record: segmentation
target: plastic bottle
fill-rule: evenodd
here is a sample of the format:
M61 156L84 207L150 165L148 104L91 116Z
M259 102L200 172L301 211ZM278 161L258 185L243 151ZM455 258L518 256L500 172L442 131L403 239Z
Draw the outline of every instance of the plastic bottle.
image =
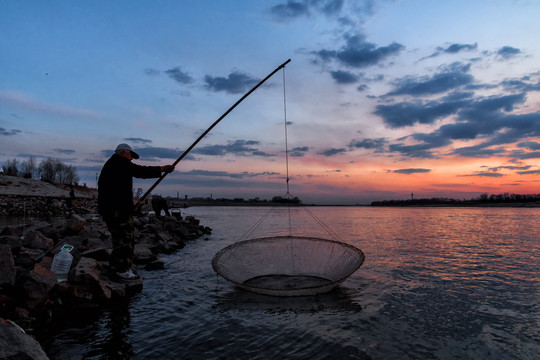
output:
M61 251L54 256L53 261L51 266L51 270L56 274L58 282L62 282L67 280L68 274L72 263L73 257L70 253L74 247L72 245L64 244L61 249Z

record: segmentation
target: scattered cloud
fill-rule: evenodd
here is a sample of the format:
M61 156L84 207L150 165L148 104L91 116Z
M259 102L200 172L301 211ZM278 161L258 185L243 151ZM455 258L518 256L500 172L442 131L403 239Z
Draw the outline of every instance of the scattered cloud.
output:
M321 62L328 62L334 60L342 65L354 68L362 68L378 64L392 56L399 54L405 47L397 43L393 43L387 46L381 46L379 47L375 44L366 41L363 35L352 35L354 36L345 35L346 44L338 50L332 50L324 49L312 52Z
M527 165L523 166L504 166L490 167L488 170L492 172L497 172L501 170L528 170L532 167L530 165Z
M289 151L289 155L293 157L303 157L309 151L309 147L305 146L303 147L296 147Z
M264 152L259 150L256 146L261 144L259 141L249 140L238 140L234 141L230 141L225 145L210 145L194 149L193 152L194 153L202 155L217 156L223 156L229 154L233 154L239 156L247 156L252 155L256 156L271 157L275 155Z
M21 133L21 130L13 129L9 130L2 127L0 127L0 135L5 136L12 136L17 135Z
M140 155L141 159L149 160L160 159L176 159L184 152L176 148L149 147L143 147L141 148L134 148L135 151ZM101 153L103 157L109 157L114 153L114 149L108 149L106 150L102 150Z
M518 171L517 174L522 175L540 175L540 170L529 170L525 171Z
M476 173L464 175L459 175L457 176L468 177L488 177L499 178L504 176L506 175L496 172L476 172Z
M54 149L55 152L63 154L68 155L75 153L75 150L69 149L60 149L56 148L58 149Z
M140 138L126 138L123 140L133 143L139 143L144 144L151 143L152 141L152 140Z
M357 82L359 78L358 76L350 72L341 70L336 70L338 71L331 71L330 73L333 79L339 84L349 84Z
M420 173L427 173L431 172L431 169L415 168L405 168L407 169L403 169L393 170L394 173L404 174L411 175L409 174Z
M216 92L221 91L232 94L236 94L245 92L250 88L257 84L261 80L253 78L249 75L238 72L233 72L227 76L229 77L214 77L209 75L205 76L205 80L207 89L211 90Z
M436 51L429 56L426 57L421 59L422 60L439 56L443 54L456 54L465 51L473 51L477 50L478 46L477 43L473 44L461 44L455 43L445 47L437 47Z
M345 153L347 150L344 148L332 148L319 152L318 153L318 154L329 157L329 156L333 156L339 154Z
M270 10L270 12L273 16L275 20L281 21L285 21L293 19L304 16L308 16L310 13L309 7L306 3L298 1L289 0L284 4L280 4L273 6Z
M282 176L281 174L276 172L262 172L256 173L250 172L232 173L225 171L217 171L201 170L195 169L188 172L177 172L181 175L194 176L217 177L227 177L239 179L240 178L268 177Z
M431 150L432 146L429 144L422 144L408 145L397 143L399 144L389 144L389 152L397 152L402 154L400 155L410 158L427 158L425 159L437 158Z
M171 78L181 84L190 84L195 82L195 80L187 73L183 71L182 71L180 67L175 67L164 72Z
M531 142L526 142L518 143L517 145L518 147L523 148L530 150L540 150L540 143L538 142L533 142L529 141Z
M540 151L528 152L519 152L515 151L510 154L513 158L521 160L534 159L540 159Z
M497 51L497 55L505 60L511 58L520 54L521 52L521 50L510 46L504 46Z
M288 2L276 5L270 8L270 13L274 20L281 22L288 21L303 17L308 17L314 14L319 13L328 16L333 16L339 14L343 8L346 0L325 0L321 1L317 0L316 1L310 0L286 0Z
M420 124L432 124L437 120L450 115L457 113L464 105L462 101L452 101L448 102L432 101L423 102L419 101L416 102L403 102L390 105L377 105L374 114L380 116L385 124L391 128L398 128Z
M158 76L161 72L162 71L155 69L151 68L147 68L143 70L146 75L153 76Z
M472 83L474 79L472 75L468 74L470 68L470 64L466 65L460 63L456 63L447 71L439 73L432 76L412 77L408 77L395 81L396 89L385 96L407 95L420 96L443 93Z
M373 149L381 150L388 142L387 139L383 138L375 138L371 139L353 140L349 145L350 148L354 148Z
M453 44L444 49L441 49L442 52L455 54L456 53L463 51L472 51L477 49L478 47L477 43L473 44Z

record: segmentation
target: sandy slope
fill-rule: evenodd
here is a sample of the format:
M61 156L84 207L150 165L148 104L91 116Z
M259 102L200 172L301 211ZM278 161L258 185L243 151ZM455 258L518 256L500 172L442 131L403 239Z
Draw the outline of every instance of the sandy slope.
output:
M18 177L0 175L0 195L12 195L35 196L58 197L69 197L69 188L64 189L49 183L39 180L26 179ZM90 197L97 191L94 189L90 189L75 187L75 197Z

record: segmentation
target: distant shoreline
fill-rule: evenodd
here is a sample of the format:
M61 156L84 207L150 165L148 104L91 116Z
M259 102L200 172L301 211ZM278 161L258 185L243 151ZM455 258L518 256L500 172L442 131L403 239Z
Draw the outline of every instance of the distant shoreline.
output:
M224 207L235 206L289 206L293 207L302 206L308 207L315 206L328 207L332 206L347 207L471 207L522 207L531 208L540 207L540 195L515 195L519 196L534 196L526 201L513 201L506 199L498 200L496 196L494 199L474 200L432 199L388 200L375 201L370 204L317 204L313 203L307 204L295 201L289 202L285 199L278 197L280 201L276 202L269 200L251 199L247 200L239 198L233 199L192 198L183 199L171 197L164 197L173 208L184 208L196 206L220 206ZM57 185L38 180L26 179L12 176L0 175L0 203L11 201L15 198L26 199L32 198L39 199L47 198L68 199L70 189L68 185ZM89 201L97 199L97 189L89 188L82 186L73 186L75 199L85 199Z

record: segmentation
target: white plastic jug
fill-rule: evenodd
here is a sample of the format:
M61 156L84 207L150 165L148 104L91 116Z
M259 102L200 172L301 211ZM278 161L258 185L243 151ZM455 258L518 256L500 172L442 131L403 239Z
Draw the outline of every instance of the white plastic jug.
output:
M51 266L51 270L56 274L58 282L62 282L67 280L68 274L72 263L73 257L70 253L74 247L68 244L64 244L61 249L61 251L54 256L53 261Z

